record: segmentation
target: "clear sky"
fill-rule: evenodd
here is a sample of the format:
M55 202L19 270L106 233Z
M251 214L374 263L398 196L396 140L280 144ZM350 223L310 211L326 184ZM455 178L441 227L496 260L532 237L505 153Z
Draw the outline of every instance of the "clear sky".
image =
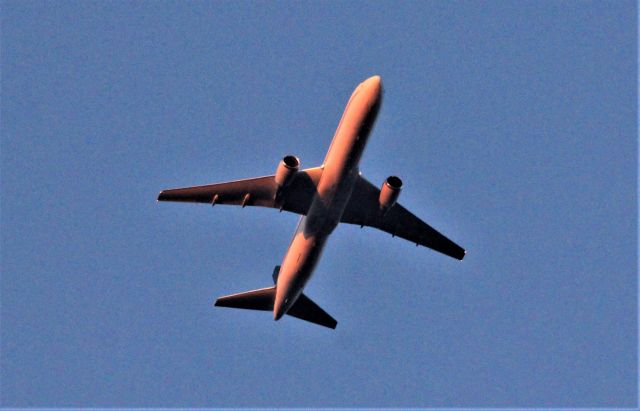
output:
M637 229L637 15L635 2L540 1L302 2L2 2L1 231L1 406L80 406L177 407L246 406L583 407L636 406L638 390ZM362 80L377 73L384 78L385 100L360 168L377 185L393 173L405 180L401 203L469 251L461 262L371 229L340 225L332 235L306 293L340 322L335 332L288 317L276 323L269 313L213 308L217 296L271 285L271 269L282 261L298 216L262 209L155 202L160 189L272 174L283 155L296 154L305 168L321 164L350 93Z

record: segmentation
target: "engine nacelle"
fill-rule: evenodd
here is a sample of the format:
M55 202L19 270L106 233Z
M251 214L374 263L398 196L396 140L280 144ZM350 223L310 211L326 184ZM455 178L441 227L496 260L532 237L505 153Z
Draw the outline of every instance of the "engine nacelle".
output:
M278 191L287 186L292 182L294 177L298 170L300 165L299 159L295 156L291 155L286 155L279 164L276 170L275 177L275 182L278 188Z
M380 211L384 214L395 204L400 194L402 185L402 181L399 177L395 176L389 176L383 183L380 192L379 199Z

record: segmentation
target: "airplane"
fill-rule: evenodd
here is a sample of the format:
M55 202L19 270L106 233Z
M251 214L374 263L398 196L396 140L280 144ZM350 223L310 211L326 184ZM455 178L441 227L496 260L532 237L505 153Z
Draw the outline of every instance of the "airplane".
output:
M267 311L271 311L276 322L285 314L333 329L337 327L337 321L304 294L303 290L313 273L329 236L339 223L345 223L373 227L460 260L464 258L466 251L417 217L397 202L402 186L402 180L396 176L389 176L379 189L363 177L359 170L359 162L382 103L383 91L381 76L372 76L359 84L349 99L322 166L300 170L300 161L296 156L287 155L279 162L274 175L200 186L163 190L158 197L158 201L190 202L217 205L261 206L284 210L301 215L291 243L280 265L275 267L272 274L273 286L220 297L215 302L214 306Z

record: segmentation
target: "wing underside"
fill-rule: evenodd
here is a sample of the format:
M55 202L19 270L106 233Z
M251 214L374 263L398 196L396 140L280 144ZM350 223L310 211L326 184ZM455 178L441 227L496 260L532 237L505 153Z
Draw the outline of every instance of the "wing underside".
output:
M374 227L417 244L427 247L462 261L465 255L465 250L413 214L401 205L396 203L384 215L379 209L379 200L380 190L364 178L360 176L357 181L349 201L340 222Z
M306 214L316 191L317 184L322 173L322 168L316 167L297 172L291 183L281 191L276 199L277 186L274 175L221 183L200 186L163 190L158 197L158 201L166 201L204 203L214 205L218 204L225 205L258 206L275 208L300 214Z

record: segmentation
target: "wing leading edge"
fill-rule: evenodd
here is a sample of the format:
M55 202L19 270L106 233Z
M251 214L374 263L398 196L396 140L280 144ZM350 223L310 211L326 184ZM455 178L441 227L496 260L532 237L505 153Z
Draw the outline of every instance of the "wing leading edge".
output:
M417 244L424 246L459 260L463 259L465 255L465 250L417 217L401 205L397 203L389 209L387 213L383 215L379 210L379 200L380 190L360 175L357 181L349 201L340 222L374 227Z
M163 190L158 197L158 201L166 201L187 202L230 205L251 206L258 206L276 208L300 214L306 214L314 196L322 171L322 167L315 167L298 172L291 183L276 196L277 188L274 175L234 181L200 186Z

